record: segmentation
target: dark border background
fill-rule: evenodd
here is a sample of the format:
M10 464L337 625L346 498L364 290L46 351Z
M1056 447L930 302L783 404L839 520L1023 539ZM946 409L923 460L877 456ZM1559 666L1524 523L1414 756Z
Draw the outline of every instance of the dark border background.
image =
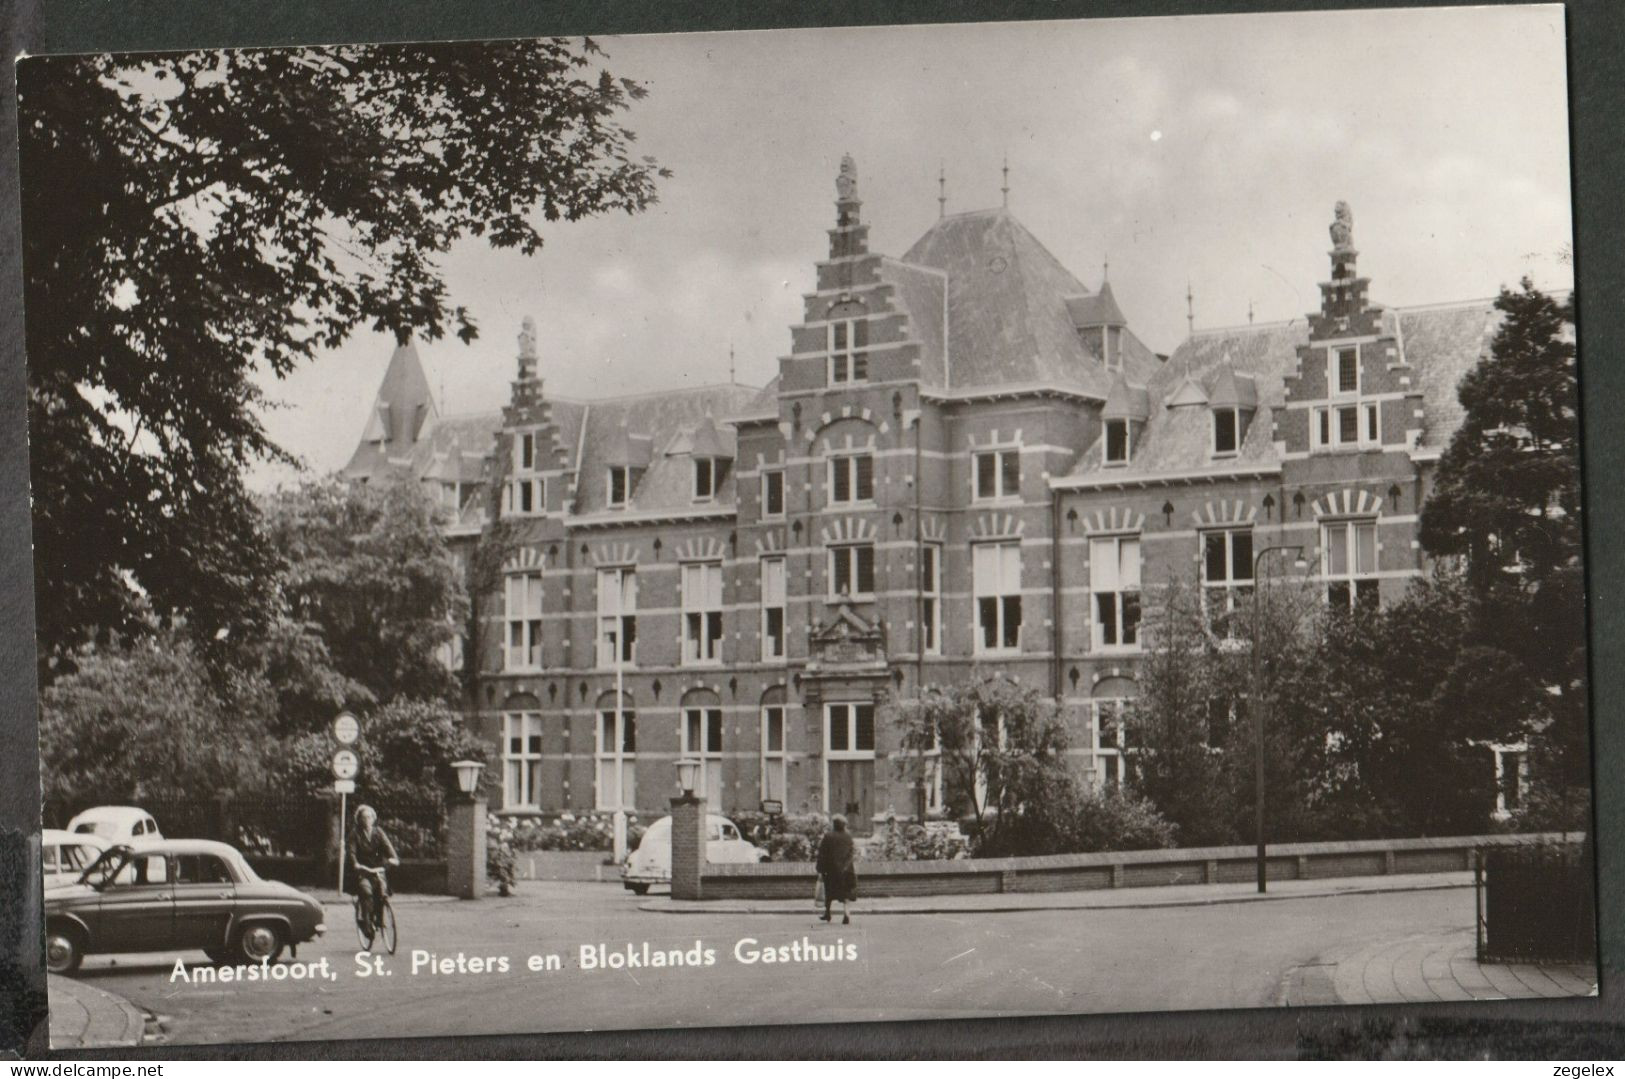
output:
M1625 32L1625 5L1618 0L1568 0L1567 18L1577 289L1580 295L1591 644L1602 966L1601 999L1377 1008L1286 1009L960 1021L724 1028L610 1033L186 1047L78 1055L85 1058L507 1058L871 1057L1522 1057L1583 1061L1625 1056L1625 740L1616 721L1625 687L1625 560L1621 425L1614 410L1625 397L1622 312L1625 254L1620 178L1625 172ZM403 0L167 0L4 0L0 37L6 59L27 54L563 35L1163 15L1414 6L1395 2L1136 0L798 0L544 0ZM21 853L39 817L20 245L18 241L15 72L10 62L0 74L0 663L0 1057L45 1055L37 889Z

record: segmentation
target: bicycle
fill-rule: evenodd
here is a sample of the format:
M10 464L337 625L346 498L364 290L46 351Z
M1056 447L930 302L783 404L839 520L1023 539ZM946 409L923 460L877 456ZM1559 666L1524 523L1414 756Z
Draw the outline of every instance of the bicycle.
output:
M389 899L384 867L370 867L357 864L355 868L357 873L370 873L375 879L373 910L369 913L364 902L365 895L359 887L359 882L354 900L355 920L358 940L363 951L371 952L375 939L381 934L385 951L392 956L396 952L397 932L395 916Z

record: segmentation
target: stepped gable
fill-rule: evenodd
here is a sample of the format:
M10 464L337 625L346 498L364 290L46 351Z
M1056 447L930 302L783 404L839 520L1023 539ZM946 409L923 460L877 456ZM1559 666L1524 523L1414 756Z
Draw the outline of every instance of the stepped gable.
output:
M904 262L887 256L880 259L877 272L881 281L893 287L893 304L907 315L908 338L919 345L920 377L924 385L943 386L946 377L947 349L947 306L948 280L942 272Z
M368 415L361 441L340 474L349 479L370 479L379 478L405 465L426 425L437 416L437 408L414 343L410 341L395 348Z
M911 247L901 261L946 272L948 279L948 358L941 388L953 391L1022 384L1054 384L1104 400L1111 386L1106 372L1081 341L1066 299L1090 294L1015 217L1003 208L952 215L942 218Z
M747 413L764 392L760 388L733 384L718 384L614 398L556 403L584 412L586 435L582 440L574 513L582 515L605 513L612 515L696 509L699 505L732 507L735 503L734 469L727 468L715 497L707 504L695 504L692 495L693 478L690 452L695 434L711 419L719 448L731 457L736 451L735 432L723 419ZM652 451L648 466L631 489L627 508L608 508L607 470L626 438L648 437Z

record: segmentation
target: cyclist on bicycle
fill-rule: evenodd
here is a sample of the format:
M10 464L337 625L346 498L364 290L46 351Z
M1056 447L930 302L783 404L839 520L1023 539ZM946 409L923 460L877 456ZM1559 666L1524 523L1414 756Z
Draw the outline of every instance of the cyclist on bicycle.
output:
M383 871L386 866L399 866L399 860L396 850L386 833L377 826L377 812L371 807L363 804L355 812L355 824L348 850L348 860L357 892L369 921L376 925L379 894L387 895L387 881ZM382 894L380 888L386 889Z

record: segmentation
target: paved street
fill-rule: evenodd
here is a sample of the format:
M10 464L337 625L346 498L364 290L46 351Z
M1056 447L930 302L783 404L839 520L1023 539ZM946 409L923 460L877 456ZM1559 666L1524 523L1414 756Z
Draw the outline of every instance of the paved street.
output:
M329 905L329 937L300 951L300 962L327 960L334 979L211 986L171 982L175 955L91 957L77 977L86 984L121 996L158 1017L159 1038L174 1042L399 1036L730 1024L1240 1007L1336 1002L1337 962L1383 944L1408 942L1455 950L1472 943L1473 894L1470 888L1340 895L1206 906L943 913L865 918L860 907L853 926L824 925L807 913L671 915L640 910L638 899L609 884L527 883L521 896L472 903L405 897L398 906L401 940L397 955L383 962L389 973L359 977L347 907ZM715 953L712 966L582 970L579 947L603 942L611 952L646 943L652 951L692 950L698 941ZM803 942L855 944L857 958L798 963L789 949ZM739 962L735 944L744 949L786 948L789 962ZM451 964L451 974L411 968L415 947ZM474 957L509 957L508 973L473 973ZM527 958L557 954L560 970L530 972ZM1519 992L1514 978L1506 995L1550 995L1556 983ZM202 953L181 956L202 965Z

